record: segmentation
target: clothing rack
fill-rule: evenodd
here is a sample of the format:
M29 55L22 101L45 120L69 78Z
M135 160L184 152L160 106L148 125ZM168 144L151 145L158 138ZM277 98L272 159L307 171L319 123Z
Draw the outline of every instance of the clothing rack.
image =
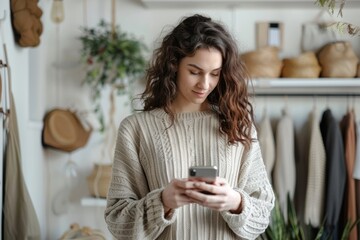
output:
M249 90L252 95L256 97L257 96L282 97L280 96L297 97L351 97L360 96L360 78L319 78L315 79L305 78L300 79L292 78L279 78L277 79L257 79L253 80L253 84L249 86Z
M257 93L251 95L254 97L355 97L360 96L360 92L352 92L350 93Z

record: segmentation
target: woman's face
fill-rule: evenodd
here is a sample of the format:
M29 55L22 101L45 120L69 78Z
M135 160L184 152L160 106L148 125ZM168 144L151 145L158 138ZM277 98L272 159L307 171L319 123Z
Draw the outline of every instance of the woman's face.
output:
M220 76L222 64L222 55L217 49L213 48L208 49L204 48L196 51L194 56L188 57L184 57L179 63L177 75L177 94L172 104L173 110L176 112L187 112L200 111L208 109L208 105L206 100L208 96L218 84Z

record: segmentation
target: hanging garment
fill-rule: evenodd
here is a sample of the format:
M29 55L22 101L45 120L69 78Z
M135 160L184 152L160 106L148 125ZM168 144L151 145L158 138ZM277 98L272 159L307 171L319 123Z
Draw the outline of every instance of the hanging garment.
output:
M353 174L353 178L359 180L360 180L360 143L359 138L356 142L356 157L354 169ZM360 137L360 121L358 122L356 122L356 136Z
M262 119L259 125L258 137L262 155L266 169L269 178L272 183L272 179L271 174L274 166L275 160L275 146L274 137L271 125L270 119L267 114L265 111Z
M16 115L16 111L12 94L10 92L10 102L9 127L7 137L7 143L5 155L5 171L4 216L4 239L16 239L33 240L40 239L40 229L38 219L30 197L23 177L21 165L20 143Z
M310 140L308 160L308 174L306 191L305 208L304 219L306 224L309 224L314 227L319 227L323 220L324 205L325 183L326 160L325 149L320 129L319 122L319 118L317 114L315 108L309 116L310 132Z
M325 233L324 236L331 234L334 239L338 239L338 227L345 186L346 178L346 169L344 155L343 141L339 125L333 116L331 110L329 109L324 111L320 124L321 133L325 148L326 156L326 165L325 196L325 213L326 220L324 228Z
M355 115L353 110L347 113L343 118L340 123L344 143L345 155L345 160L347 173L346 186L344 195L343 214L342 214L344 218L343 221L345 224L350 219L351 223L355 222L357 217L356 210L356 202L355 181L353 178L352 174L354 170L355 160L356 136L355 135ZM351 230L348 240L357 240L357 226L356 226Z
M359 138L360 134L360 121L356 122L356 135L357 139L356 140L356 157L354 169L353 173L353 177L355 181L356 195L356 200L357 206L356 204L357 214L358 219L360 216L360 142ZM358 239L360 239L360 229L358 226Z
M287 219L287 195L289 195L292 200L294 197L296 181L295 156L294 155L294 131L293 122L290 116L288 115L286 110L284 110L283 115L277 125L276 136L276 158L273 173L274 187L277 194L280 206L284 214L285 219Z
M40 228L38 219L30 197L26 186L22 172L20 143L14 99L11 90L11 79L9 66L7 66L8 72L9 88L7 92L9 94L10 110L6 120L6 134L5 136L6 142L4 158L4 188L3 211L3 217L4 221L3 226L3 235L4 239L9 239L34 240L41 239L40 234ZM4 50L7 63L6 47L4 43Z

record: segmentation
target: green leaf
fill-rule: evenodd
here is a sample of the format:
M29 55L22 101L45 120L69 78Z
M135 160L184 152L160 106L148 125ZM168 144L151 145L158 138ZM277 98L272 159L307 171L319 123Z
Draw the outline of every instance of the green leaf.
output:
M146 45L140 40L132 36L125 32L120 31L120 26L115 26L115 34L112 36L111 25L102 19L95 28L90 28L85 27L81 28L81 34L78 39L79 39L82 45L80 52L80 59L83 64L87 66L85 76L82 83L88 85L92 90L92 95L93 99L101 99L101 89L106 85L113 85L117 79L122 79L126 77L129 81L129 85L145 72L146 60L144 56L144 53L147 49ZM117 91L118 94L129 94L128 88L125 88L120 91Z

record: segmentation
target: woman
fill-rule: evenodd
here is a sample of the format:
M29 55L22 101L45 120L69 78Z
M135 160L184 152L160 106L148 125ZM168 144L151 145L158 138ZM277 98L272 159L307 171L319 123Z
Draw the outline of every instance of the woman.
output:
M274 205L274 195L265 170L253 121L253 110L248 98L247 85L248 77L240 60L236 43L224 26L200 15L194 15L183 19L164 39L160 47L155 50L153 58L146 75L147 85L142 97L144 104L144 110L124 119L119 128L114 160L112 180L108 194L105 218L109 229L117 239L252 239L260 235L268 226L270 213ZM219 175L213 184L187 179L189 166L217 166Z

